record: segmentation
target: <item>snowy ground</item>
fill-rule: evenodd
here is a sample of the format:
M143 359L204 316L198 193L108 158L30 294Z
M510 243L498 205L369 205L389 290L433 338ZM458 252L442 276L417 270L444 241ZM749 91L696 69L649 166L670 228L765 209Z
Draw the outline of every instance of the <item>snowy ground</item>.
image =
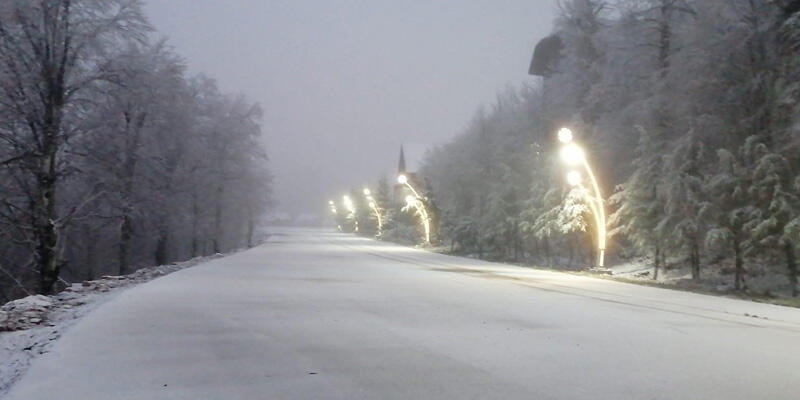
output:
M52 296L34 295L7 303L0 307L0 396L6 393L11 384L25 372L34 358L49 351L56 340L82 317L119 293L121 289L145 282L164 275L217 258L219 256L212 256L161 266L141 269L130 275L124 276L106 276L97 280L74 284L59 294Z
M8 400L65 399L411 399L647 399L745 399L796 400L800 395L797 373L800 368L800 310L776 306L445 256L336 233L288 230L263 246L197 266L122 292L75 324L46 354L34 360L29 371L8 393Z

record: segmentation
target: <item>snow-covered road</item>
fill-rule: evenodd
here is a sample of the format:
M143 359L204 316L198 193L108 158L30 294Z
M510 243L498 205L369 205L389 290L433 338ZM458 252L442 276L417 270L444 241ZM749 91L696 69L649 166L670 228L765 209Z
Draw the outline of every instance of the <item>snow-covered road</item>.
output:
M39 358L6 397L15 400L56 399L480 399L800 399L800 310L448 257L335 233L287 229L263 246L170 275L126 291L88 315L63 336L50 353Z

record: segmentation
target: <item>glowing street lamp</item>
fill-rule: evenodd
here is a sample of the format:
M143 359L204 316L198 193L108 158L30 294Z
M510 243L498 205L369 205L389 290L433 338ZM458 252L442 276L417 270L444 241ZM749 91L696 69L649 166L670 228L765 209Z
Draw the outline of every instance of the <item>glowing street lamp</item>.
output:
M338 211L334 201L329 199L328 203L331 213L335 215L334 219L335 217L336 222L338 222ZM337 223L337 227L338 231L342 232L342 228L341 225Z
M355 208L351 198L347 195L343 195L343 203L345 207L351 214L355 214Z
M407 208L414 207L417 211L421 218L421 222L423 226L425 234L425 240L427 244L430 244L430 219L424 204L423 199L410 183L408 178L405 174L400 174L397 179L398 183L404 185L410 189L413 194L406 197Z
M572 131L567 128L561 128L558 133L558 138L563 144L560 154L563 161L568 165L574 166L579 165L583 166L591 182L594 192L594 199L589 198L589 203L595 218L597 228L599 256L598 263L599 268L604 266L604 257L606 245L606 218L604 208L604 202L597 181L585 155L585 151L579 146L572 141L574 137ZM570 171L567 175L567 180L570 185L582 187L581 183L582 179L581 174L576 171Z
M596 226L604 226L600 216L601 214L594 199L590 196L588 194L585 188L582 184L582 177L579 172L575 171L569 171L566 177L568 184L575 187L579 188L582 194L587 197L587 202L591 210L594 217ZM602 266L602 259L599 265Z
M567 175L567 182L572 186L580 186L582 181L582 178L579 172L575 171L570 171Z
M378 206L376 200L372 197L370 189L364 188L363 192L368 202L368 206L372 209L376 217L378 226L378 236L382 235L382 212Z
M410 189L416 198L421 199L422 197L414 188L410 183L407 176L403 174L402 174L398 176L398 183L404 185Z
M343 203L349 214L346 218L354 220L354 231L357 232L359 231L358 221L355 217L356 210L354 204L352 200L348 195L343 195Z
M408 195L405 199L407 204L406 208L414 207L420 216L421 221L424 230L426 243L430 244L430 220L426 209L422 200L412 195Z
M558 135L558 140L565 144L571 143L573 139L573 135L572 131L568 128L563 128L559 130Z

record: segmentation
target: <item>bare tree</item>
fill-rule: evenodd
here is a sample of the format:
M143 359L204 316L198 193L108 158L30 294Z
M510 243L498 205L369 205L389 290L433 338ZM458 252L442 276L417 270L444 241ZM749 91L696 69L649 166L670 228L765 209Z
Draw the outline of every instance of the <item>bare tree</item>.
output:
M10 130L1 131L2 140L11 145L15 152L3 164L15 163L31 191L26 191L28 205L19 223L28 226L30 245L40 277L39 287L42 292L50 292L58 278L63 261L59 258L60 234L69 216L61 214L58 205L58 186L64 173L62 156L69 139L74 133L70 114L81 91L104 77L103 54L108 44L121 37L140 37L148 28L138 0L110 0L98 1L78 0L46 1L9 0L0 5L0 72L4 78L0 84L0 94L3 104L15 118Z

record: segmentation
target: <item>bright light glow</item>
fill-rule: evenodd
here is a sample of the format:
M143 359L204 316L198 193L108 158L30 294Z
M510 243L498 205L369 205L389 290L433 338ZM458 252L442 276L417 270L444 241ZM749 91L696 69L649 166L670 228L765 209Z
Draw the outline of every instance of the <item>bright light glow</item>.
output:
M350 197L344 194L343 198L343 202L345 207L351 214L355 214L355 207Z
M398 183L405 185L414 195L408 195L405 199L408 207L415 207L421 218L421 222L425 232L425 242L430 245L430 220L421 195L409 182L408 177L402 174L398 176Z
M563 128L559 130L558 135L558 139L563 143L567 144L572 142L573 138L573 132L568 128Z
M585 152L582 148L573 143L573 132L567 128L562 128L558 133L558 138L564 145L561 150L560 154L562 161L569 165L575 166L581 164L584 168L588 179L591 183L593 191L593 198L587 194L589 204L593 214L594 214L597 227L597 236L599 255L598 266L603 268L606 243L606 221L603 198L599 188L599 185L586 157ZM573 186L581 186L581 175L575 171L570 171L567 176L568 183Z
M570 144L563 147L560 153L562 160L569 165L576 165L580 163L585 160L585 154L582 148L574 144Z
M567 182L572 186L576 186L580 185L582 181L582 177L580 173L576 171L569 171L567 175Z
M377 236L382 236L382 211L378 206L375 200L372 196L370 188L364 188L363 192L368 202L368 205L375 215L377 221L378 229Z
M420 221L423 227L425 236L425 242L430 245L430 219L426 210L423 202L419 198L412 195L408 195L405 199L408 207L413 207L416 209L421 221Z

